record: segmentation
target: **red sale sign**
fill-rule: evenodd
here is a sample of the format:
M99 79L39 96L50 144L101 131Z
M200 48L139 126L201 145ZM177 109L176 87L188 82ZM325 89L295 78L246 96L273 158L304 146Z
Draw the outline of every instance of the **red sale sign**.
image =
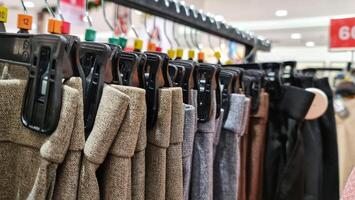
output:
M332 19L330 23L330 49L335 50L354 50L355 48L355 18L346 18L342 19Z

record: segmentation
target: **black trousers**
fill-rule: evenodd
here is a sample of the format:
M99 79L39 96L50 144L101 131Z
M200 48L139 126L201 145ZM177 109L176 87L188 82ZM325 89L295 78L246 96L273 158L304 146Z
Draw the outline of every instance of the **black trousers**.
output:
M304 160L304 144L302 131L303 129L303 120L314 98L314 94L306 91L302 89L291 86L283 86L280 93L277 95L271 91L269 93L275 95L270 97L270 101L269 118L267 132L267 139L264 168L264 188L263 199L268 200L299 200L303 199L304 189Z

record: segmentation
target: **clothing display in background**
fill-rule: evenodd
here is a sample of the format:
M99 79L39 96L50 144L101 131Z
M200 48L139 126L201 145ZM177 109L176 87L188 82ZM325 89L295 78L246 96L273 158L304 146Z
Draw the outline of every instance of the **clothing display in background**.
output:
M355 150L354 141L355 143L353 132L354 134L354 129L355 117L354 113L350 111L355 109L355 99L348 99L344 98L344 105L349 112L348 116L336 115L337 135L339 159L339 183L340 181L339 189L341 194L342 194L346 183L351 172L355 166L355 160L353 159L355 155Z

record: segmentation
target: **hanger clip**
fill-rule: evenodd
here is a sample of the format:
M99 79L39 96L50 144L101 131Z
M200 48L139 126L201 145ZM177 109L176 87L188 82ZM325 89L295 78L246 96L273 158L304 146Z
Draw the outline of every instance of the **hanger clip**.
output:
M59 121L62 102L62 79L70 77L73 74L69 74L70 70L65 70L69 67L65 65L64 58L66 41L64 37L56 35L37 35L33 36L31 45L32 49L30 58L31 62L29 69L29 75L25 93L24 96L22 108L22 122L24 126L30 129L44 134L49 135L56 129Z

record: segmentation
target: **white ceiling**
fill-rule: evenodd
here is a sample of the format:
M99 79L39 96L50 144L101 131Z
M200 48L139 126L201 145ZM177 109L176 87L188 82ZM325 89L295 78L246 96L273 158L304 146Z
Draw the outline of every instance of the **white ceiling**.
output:
M351 16L355 16L354 7L355 9L355 0L217 0L186 0L187 3L195 4L204 10L217 15L223 15L226 20L239 28L252 31L273 41L273 46L304 46L307 41L313 41L318 46L327 46L328 42L328 35L329 19L336 17ZM288 16L284 17L275 17L275 11L280 9L288 11ZM302 39L298 40L294 40L290 38L292 33L302 33Z
M198 8L217 15L223 15L226 20L239 28L255 32L255 33L273 41L273 46L304 46L307 41L313 41L318 46L327 46L328 42L328 33L329 19L335 17L340 17L340 15L355 16L355 0L184 0L189 4L193 4ZM0 0L13 10L21 11L20 0ZM44 7L44 0L28 0L35 3L35 8L28 9L33 13L38 10ZM288 11L288 16L284 17L276 17L274 13L280 9L284 9ZM102 19L96 19L98 29L104 31L109 31L105 23L101 23ZM293 33L302 33L302 39L298 40L294 40L289 37ZM94 11L91 15L101 17L101 11ZM57 0L48 0L51 5L55 4Z

